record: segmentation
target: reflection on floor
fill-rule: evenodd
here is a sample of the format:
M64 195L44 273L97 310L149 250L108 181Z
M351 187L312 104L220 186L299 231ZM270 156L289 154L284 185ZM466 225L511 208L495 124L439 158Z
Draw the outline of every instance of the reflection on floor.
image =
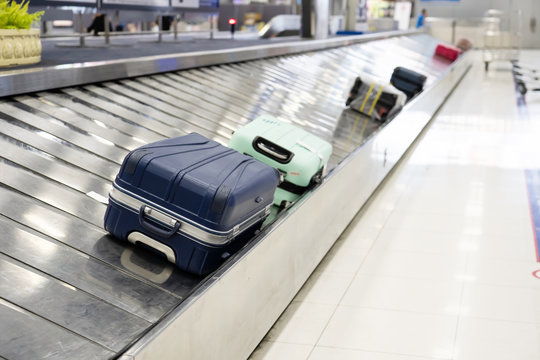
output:
M540 169L540 93L527 93L526 108L518 108L509 63L493 63L487 75L483 70L483 64L479 55L477 62L438 115L433 124L374 198L358 215L252 355L250 359L358 359L381 360L452 359L462 360L495 359L540 359L540 279L533 274L540 266L537 260L524 169ZM530 51L520 54L524 62L539 64L540 52Z

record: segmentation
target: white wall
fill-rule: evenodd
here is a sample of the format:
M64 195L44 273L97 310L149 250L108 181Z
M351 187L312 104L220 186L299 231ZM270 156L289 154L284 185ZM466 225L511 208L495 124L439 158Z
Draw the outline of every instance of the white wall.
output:
M461 0L456 2L452 1L435 1L423 2L419 0L415 0L414 12L416 17L423 8L426 8L428 17L438 17L464 19L480 18L484 15L487 9L497 9L502 10L507 18L510 18L510 14L515 14L518 9L521 10L521 24L519 27L521 38L521 46L524 48L540 48L540 0ZM530 26L535 19L537 24L536 29ZM509 19L502 25L509 28Z
M495 8L503 10L507 10L509 6L512 2L525 2L531 0L471 0L449 1L435 1L423 2L419 0L415 0L415 15L418 15L422 8L427 9L428 16L439 17L465 18L482 17L486 10L491 8Z

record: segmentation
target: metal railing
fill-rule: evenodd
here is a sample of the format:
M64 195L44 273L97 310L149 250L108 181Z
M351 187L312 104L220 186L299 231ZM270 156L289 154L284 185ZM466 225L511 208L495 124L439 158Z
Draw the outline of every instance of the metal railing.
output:
M158 20L159 31L116 32L110 31L108 26L107 15L104 14L104 24L106 24L103 31L96 34L85 32L83 28L83 24L82 13L78 13L78 18L79 27L78 32L67 34L42 34L41 39L62 38L78 38L79 42L74 44L68 43L57 43L56 46L61 47L97 47L120 46L130 46L130 44L111 44L111 37L140 36L152 35L157 36L157 40L150 41L158 43L164 42L163 35L173 35L173 40L176 41L180 40L178 35L187 34L202 34L209 33L209 39L214 39L214 18L212 14L210 17L210 29L207 31L178 31L177 24L178 26L179 20L177 15L171 25L171 30L161 30L163 26L161 16ZM104 44L88 44L86 40L87 37L94 38L104 38Z

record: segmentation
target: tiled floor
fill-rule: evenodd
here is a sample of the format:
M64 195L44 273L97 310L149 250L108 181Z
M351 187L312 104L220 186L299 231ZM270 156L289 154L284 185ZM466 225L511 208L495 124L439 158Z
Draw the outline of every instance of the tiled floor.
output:
M319 360L324 359L406 360L435 359L478 360L540 359L540 281L531 274L540 268L536 258L524 169L540 169L540 93L527 94L527 108L518 108L509 64L499 63L490 64L490 73L484 74L482 61L479 55L473 68L440 112L430 128L380 190L375 198L353 221L252 355L251 359ZM522 52L523 62L540 64L540 52Z

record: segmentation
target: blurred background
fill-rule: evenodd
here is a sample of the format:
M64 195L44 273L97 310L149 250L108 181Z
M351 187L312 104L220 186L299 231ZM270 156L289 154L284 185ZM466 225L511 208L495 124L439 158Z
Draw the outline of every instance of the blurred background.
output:
M110 30L116 32L173 31L175 27L178 32L225 31L230 29L229 18L237 19L236 31L257 33L273 19L280 18L299 24L302 5L300 0L65 0L31 0L30 11L45 10L40 27L42 35L66 35L84 31L91 25L96 14L105 14ZM522 48L539 48L540 38L537 33L537 20L540 15L540 2L536 0L396 0L331 0L329 4L328 35L332 36L341 32L369 32L413 28L422 9L427 11L425 27L432 35L449 42L453 42L462 37L469 38L476 47L482 47L486 41L486 33L490 31L500 31L496 41L509 43L518 36ZM276 35L294 35L291 31Z

